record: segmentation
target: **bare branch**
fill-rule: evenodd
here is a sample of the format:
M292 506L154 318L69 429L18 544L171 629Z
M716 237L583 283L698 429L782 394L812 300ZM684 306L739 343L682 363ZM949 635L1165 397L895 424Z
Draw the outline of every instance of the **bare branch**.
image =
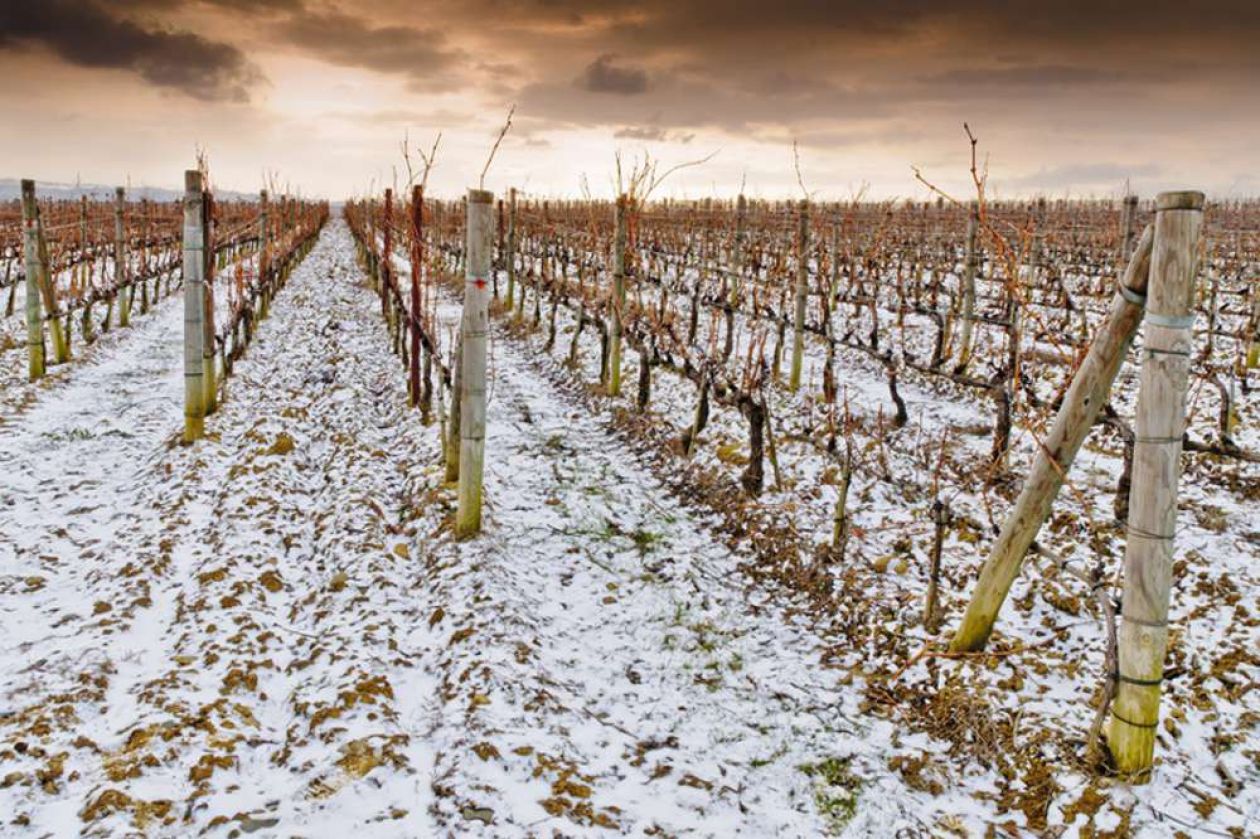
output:
M655 166L651 167L653 175L650 179L646 190L642 197L645 202L652 192L666 179L674 173L680 170L705 164L714 158L721 151L719 149L712 152L708 155L702 158L677 164L658 176L655 175Z
M805 185L803 179L800 164L798 141L794 137L793 142L793 153L795 172L798 184L802 190L803 196L807 202L810 198L810 194Z
M510 108L504 125L499 133L481 173L479 181L479 189L484 189L484 180L502 141L510 129L515 109L515 103Z
M436 155L443 133L439 131L435 139L430 152L426 155L422 148L417 147L417 151L420 155L424 166L424 168L420 183L422 190L426 189L429 176L436 162Z

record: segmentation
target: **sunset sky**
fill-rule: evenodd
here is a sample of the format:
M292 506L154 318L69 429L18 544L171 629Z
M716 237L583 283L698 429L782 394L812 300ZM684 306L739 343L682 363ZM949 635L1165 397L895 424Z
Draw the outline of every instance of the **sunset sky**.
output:
M615 151L629 158L647 151L668 165L719 152L712 161L671 178L660 195L730 196L745 179L750 195L797 195L791 141L798 139L805 184L821 198L847 198L868 184L870 196L923 198L911 164L952 192L966 189L968 147L961 123L969 121L989 158L994 194L1117 194L1127 179L1141 195L1170 187L1199 187L1218 197L1260 195L1260 3L1078 0L781 2L385 0L0 0L0 177L177 186L198 145L206 149L217 185L252 192L268 169L308 193L340 198L393 180L404 132L425 149L443 131L432 187L449 196L474 183L510 104L517 107L514 125L487 179L488 188L577 196L584 175L594 195L611 194Z

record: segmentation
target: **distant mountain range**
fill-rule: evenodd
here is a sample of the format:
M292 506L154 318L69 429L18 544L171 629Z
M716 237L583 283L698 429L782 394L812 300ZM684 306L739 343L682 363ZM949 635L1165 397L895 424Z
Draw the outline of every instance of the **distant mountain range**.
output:
M37 195L45 198L68 199L76 199L83 195L96 199L113 199L116 187L97 184L68 184L52 182L36 181ZM160 187L134 186L128 189L128 199L135 200L144 198L156 201L173 201L182 197L182 191ZM20 197L20 179L0 178L0 200L12 200ZM216 190L215 195L219 200L256 199L257 195L227 190Z

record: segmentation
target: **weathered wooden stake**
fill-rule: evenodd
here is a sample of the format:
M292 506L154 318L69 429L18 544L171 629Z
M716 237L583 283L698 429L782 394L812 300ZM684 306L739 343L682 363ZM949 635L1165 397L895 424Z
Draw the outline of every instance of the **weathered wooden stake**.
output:
M46 360L39 281L43 271L41 251L39 245L40 222L34 180L24 179L21 184L25 270L25 308L28 350L28 374L31 381L44 377L46 370Z
M608 380L608 395L619 396L621 383L621 358L623 309L626 303L625 274L625 254L627 243L627 200L625 194L617 198L614 217L615 231L613 244L612 261L613 287Z
M202 176L199 170L188 170L185 175L183 247L185 414L184 442L190 443L204 436L205 396L203 371L205 270L204 198L202 190Z
M269 199L268 190L260 190L258 273L261 290L259 302L259 318L266 317L269 311L272 284L269 276L270 270L270 256Z
M202 382L204 391L203 404L205 416L217 411L218 381L215 347L216 339L216 326L214 288L214 249L216 228L213 219L214 192L208 190L203 193L202 206L202 239L204 259L201 277L204 291L203 304L203 350Z
M793 335L794 339L789 380L789 389L794 392L800 388L802 371L805 334L804 326L807 307L810 235L809 226L809 202L803 199L800 205L798 239L798 262L794 292L795 298L795 306L793 326Z
M118 303L117 312L118 316L117 325L121 327L129 326L131 307L131 299L125 284L128 279L126 242L125 233L125 189L119 186L115 192L114 223L114 248L115 286Z
M972 651L984 648L997 616L1026 553L1048 515L1076 455L1098 413L1107 400L1108 393L1142 317L1153 235L1148 227L1128 265L1107 318L1075 374L1050 431L1044 439L1019 496L988 556L965 614L950 645L953 651Z
M1123 204L1121 225L1122 231L1119 256L1121 265L1129 258L1137 240L1137 215L1138 197L1134 195L1126 195Z
M742 191L737 198L736 207L736 222L733 251L731 258L730 273L731 280L729 304L732 308L738 307L741 295L747 218L747 201Z
M393 332L393 321L391 304L393 287L392 238L393 224L392 216L393 198L392 188L387 188L384 193L383 216L383 231L382 260L380 269L382 314Z
M1199 192L1165 192L1157 196L1141 381L1136 411L1133 477L1126 547L1124 587L1118 645L1118 687L1107 740L1117 768L1123 773L1142 773L1151 769L1168 635L1168 621L1179 476L1191 348L1198 245L1205 197Z
M512 310L516 288L516 239L517 235L516 226L516 201L517 191L514 186L509 191L506 251L504 258L508 283L506 292L505 305L508 310Z
M418 407L421 403L420 365L421 339L419 325L421 314L421 277L423 270L423 188L419 185L413 185L411 202L411 274L409 308L407 325L410 336L410 356L408 369L410 386L410 401L412 407Z
M83 311L81 315L81 328L85 345L91 344L94 339L91 310L92 306L91 300L93 267L91 262L85 261L79 272L79 280L82 292L85 297ZM81 252L86 253L88 246L88 216L87 195L80 195L80 218L79 247ZM68 331L72 332L67 323Z
M470 188L466 204L466 278L461 326L462 364L460 431L461 436L457 514L455 532L457 539L477 535L481 528L487 381L487 342L489 330L490 274L492 269L493 193L483 190Z

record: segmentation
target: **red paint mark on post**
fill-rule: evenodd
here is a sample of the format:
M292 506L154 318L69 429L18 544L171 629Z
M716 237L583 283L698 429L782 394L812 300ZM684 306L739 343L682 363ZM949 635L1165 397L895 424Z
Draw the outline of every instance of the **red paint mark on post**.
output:
M485 289L487 285L487 280L483 278L477 278L472 281L475 286L480 290Z

